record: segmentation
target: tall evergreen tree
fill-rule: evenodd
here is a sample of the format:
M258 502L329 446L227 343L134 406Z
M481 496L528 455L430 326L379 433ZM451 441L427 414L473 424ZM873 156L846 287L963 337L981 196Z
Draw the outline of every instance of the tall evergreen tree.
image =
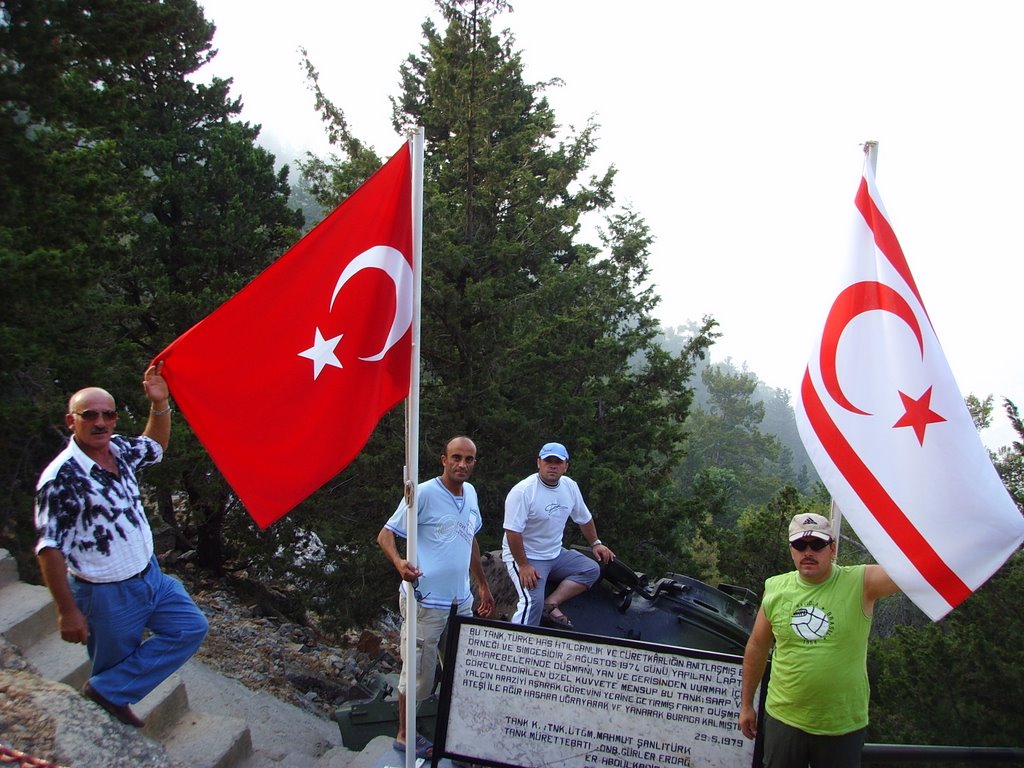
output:
M586 176L596 144L597 126L589 123L581 132L560 138L556 116L543 94L545 85L524 82L521 55L510 32L494 33L492 23L504 3L476 1L438 3L447 25L443 33L428 21L421 55L410 57L403 68L403 96L395 102L395 125L422 124L427 137L424 320L424 422L473 434L486 458L485 518L497 543L505 491L534 468L539 444L559 438L570 447L573 475L581 482L604 535L619 544L619 554L645 563L657 558L659 536L672 512L667 475L681 454L680 424L689 404L688 380L694 357L709 344L710 322L681 355L669 357L653 341L658 330L651 314L659 299L649 286L647 258L653 238L641 217L633 211L612 212L614 170ZM579 237L583 218L598 211L607 214L600 250Z
M729 472L732 479L729 484L727 504L719 504L715 524L731 529L742 510L751 505L766 504L779 489L794 482L790 451L784 448L776 436L762 431L761 426L764 419L765 404L754 397L758 382L753 373L736 371L729 366L721 364L707 367L701 375L707 394L707 403L703 409L692 409L686 423L688 435L687 456L676 472L676 480L688 494L706 484L706 479L696 482L701 473L713 468L718 472ZM719 492L726 490L725 486L719 486Z
M506 7L501 1L438 2L444 29L427 20L420 52L409 57L402 68L402 94L394 100L394 128L422 125L426 139L424 208L420 478L436 475L440 450L448 436L464 432L476 440L481 457L473 479L483 506L485 549L499 546L504 497L514 483L534 470L539 445L551 439L565 442L571 453L571 473L581 484L603 536L622 558L643 568L667 568L661 544L677 513L669 472L680 459L692 366L711 342L712 320L707 320L679 354L669 355L655 343L658 329L651 313L659 300L649 285L648 254L653 238L639 213L613 208L613 169L592 175L586 171L596 147L597 125L564 136L543 93L547 84L527 83L512 33L493 31L492 22ZM390 594L394 580L371 542L400 495L400 477L389 466L401 461L400 448L384 438L401 440L401 413L387 417L367 449L329 490L330 501L306 518L331 549L341 538L348 542L335 574L353 574L348 562L375 569ZM314 67L309 75L331 138L345 158L311 159L302 166L319 198L334 205L379 163L350 130L343 113L320 91ZM600 243L586 243L581 236L583 218L604 214ZM354 522L341 527L339 514Z
M5 508L19 511L10 521L22 540L30 535L31 494L36 474L64 440L62 406L69 393L82 386L98 383L111 390L122 406L121 430L141 430L139 375L148 360L170 340L215 307L275 258L296 236L302 216L288 208L287 170L275 174L272 157L254 145L259 129L237 121L241 103L228 97L229 80L198 86L187 78L210 59L213 29L194 0L4 0L0 5L0 135L5 147L0 170L0 263L4 319L0 350L5 359L0 390L9 406L0 416L8 434L28 437L3 443ZM230 496L209 463L179 418L167 463L149 476L168 519L175 521L171 490L186 487L181 513L199 512L202 521L230 507ZM207 559L216 567L219 552Z

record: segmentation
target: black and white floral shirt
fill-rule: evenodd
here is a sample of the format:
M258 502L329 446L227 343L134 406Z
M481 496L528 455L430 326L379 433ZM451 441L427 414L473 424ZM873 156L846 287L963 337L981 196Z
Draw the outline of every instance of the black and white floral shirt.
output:
M136 472L161 461L163 450L157 442L146 436L131 438L116 435L111 438L110 447L118 466L118 475L106 471L84 453L72 437L66 447L41 474L36 491L35 525L38 537L36 553L47 547L56 548L64 554L71 574L93 582L115 582L131 577L145 568L153 554L152 534L142 503Z

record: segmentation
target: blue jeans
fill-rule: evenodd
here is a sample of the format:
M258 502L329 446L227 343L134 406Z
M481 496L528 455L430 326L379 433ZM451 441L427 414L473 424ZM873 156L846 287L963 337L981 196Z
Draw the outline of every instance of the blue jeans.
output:
M87 651L93 663L90 683L98 693L115 705L133 704L141 700L187 661L200 646L208 630L208 622L179 581L162 573L154 555L146 575L111 584L95 584L70 579L75 602L87 619L89 632ZM144 640L144 630L149 630L150 636Z

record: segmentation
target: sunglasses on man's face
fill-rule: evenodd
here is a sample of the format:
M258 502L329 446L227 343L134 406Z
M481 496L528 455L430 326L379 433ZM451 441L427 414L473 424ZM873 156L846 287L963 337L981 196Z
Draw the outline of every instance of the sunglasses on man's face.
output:
M790 542L792 548L800 552L806 551L808 547L815 552L821 551L832 543L832 540L827 540L816 538L806 538L800 539Z
M73 412L73 414L78 416L85 421L90 422L96 421L101 414L104 419L109 421L117 419L119 413L115 410L94 410L90 409L79 412Z

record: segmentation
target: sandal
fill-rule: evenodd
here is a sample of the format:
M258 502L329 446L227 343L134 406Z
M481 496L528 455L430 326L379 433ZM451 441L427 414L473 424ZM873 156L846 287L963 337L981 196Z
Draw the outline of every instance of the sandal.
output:
M431 759L433 746L431 742L427 740L424 736L417 734L415 744L415 753L417 758ZM397 740L393 740L393 749L398 752L405 753L406 749L406 744Z
M565 614L561 611L557 605L553 604L545 604L543 609L542 618L547 620L553 625L557 627L567 628L572 628L573 624Z

